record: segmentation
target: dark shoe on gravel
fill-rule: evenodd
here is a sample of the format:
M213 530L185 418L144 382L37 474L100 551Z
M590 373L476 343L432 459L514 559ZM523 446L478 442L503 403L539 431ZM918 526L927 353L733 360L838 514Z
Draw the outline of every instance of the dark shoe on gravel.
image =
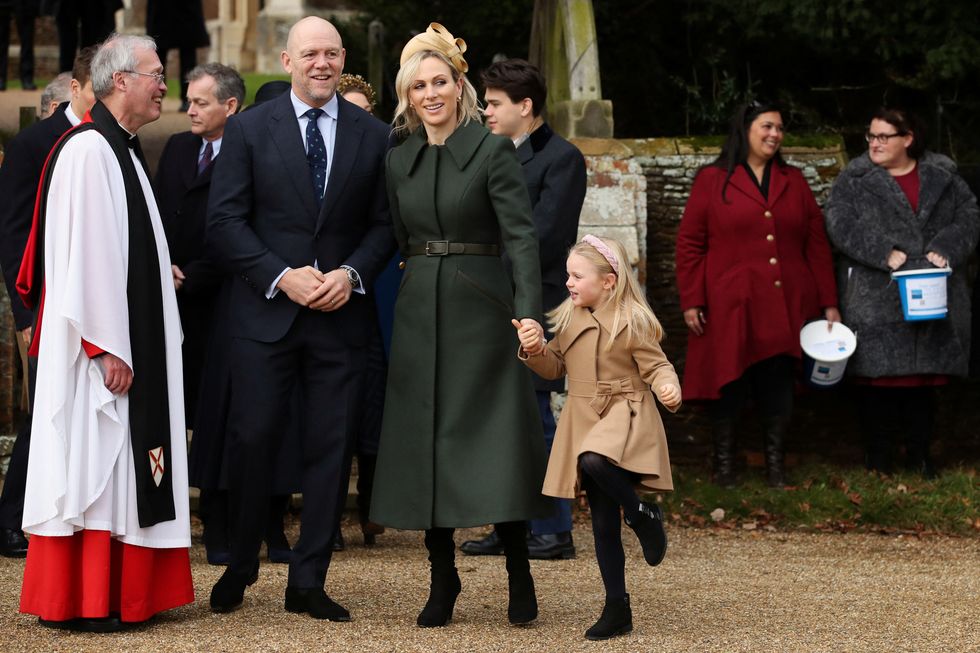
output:
M599 619L595 624L586 631L585 636L587 640L604 640L631 632L633 628L631 611L629 599L628 593L623 599L607 599Z

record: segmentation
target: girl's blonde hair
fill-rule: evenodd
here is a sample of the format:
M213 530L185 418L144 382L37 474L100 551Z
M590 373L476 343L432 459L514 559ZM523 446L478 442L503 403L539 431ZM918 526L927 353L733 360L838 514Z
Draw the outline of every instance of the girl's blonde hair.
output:
M593 245L581 240L570 249L569 255L576 254L588 260L603 277L608 274L616 274L616 282L607 301L616 307L611 335L604 349L609 351L624 319L626 323L627 334L627 344L635 338L641 342L660 342L665 336L664 329L650 307L638 282L632 273L627 252L623 244L617 240L603 237L602 242L611 250L619 265L620 273L617 274L611 263ZM569 326L575 307L570 297L546 314L552 333L559 334Z
M414 54L406 60L397 73L395 87L398 101L392 123L396 135L403 138L417 129L422 123L420 118L410 105L409 94L411 85L417 77L421 63L424 59L432 57L439 59L448 66L454 83L462 79L463 83L462 96L457 102L457 120L456 127L467 124L472 120L480 121L481 117L477 92L464 74L458 71L450 59L441 53L433 50L424 50Z

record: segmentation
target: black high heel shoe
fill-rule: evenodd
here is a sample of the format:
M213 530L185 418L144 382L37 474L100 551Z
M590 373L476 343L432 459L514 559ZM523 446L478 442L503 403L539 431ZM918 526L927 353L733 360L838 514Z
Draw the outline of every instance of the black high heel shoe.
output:
M451 620L456 600L461 590L461 584L457 570L453 569L451 573L441 573L433 572L430 587L430 594L426 604L417 618L417 626L422 627L442 627L447 625Z

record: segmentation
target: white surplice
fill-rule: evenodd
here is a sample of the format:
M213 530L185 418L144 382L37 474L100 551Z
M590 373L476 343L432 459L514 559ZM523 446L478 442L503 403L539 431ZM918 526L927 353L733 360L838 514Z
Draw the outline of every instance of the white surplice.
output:
M99 359L89 359L80 344L83 339L133 366L130 346L127 289L128 251L128 215L124 179L117 159L107 142L95 129L73 136L62 149L52 175L47 199L44 251L44 302L23 525L28 533L49 536L68 536L81 529L106 530L126 544L156 548L190 547L189 504L181 356L181 329L166 238L149 179L131 150L153 228L160 269L163 308L170 429L170 457L164 463L172 477L176 519L147 528L139 527L134 465L153 465L147 452L133 452L129 432L129 396L114 396L104 385L104 373ZM142 371L133 368L135 380Z

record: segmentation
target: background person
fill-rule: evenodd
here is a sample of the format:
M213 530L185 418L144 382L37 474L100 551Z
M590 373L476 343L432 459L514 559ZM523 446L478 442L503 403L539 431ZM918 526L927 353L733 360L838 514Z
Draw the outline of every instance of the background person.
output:
M72 72L64 72L59 74L50 82L45 87L41 95L39 116L42 120L53 114L61 104L71 99L71 88Z
M696 177L681 221L676 244L677 281L685 321L689 330L683 389L686 400L709 400L715 448L714 467L716 483L730 486L735 480L735 424L748 395L753 393L764 425L767 480L772 488L784 485L784 437L792 410L795 366L801 355L799 332L806 321L821 316L832 322L840 320L832 262L820 210L801 172L785 163L779 152L783 137L783 119L776 105L754 102L737 108L728 137L716 161L702 169Z
M494 523L504 543L509 589L508 620L513 624L529 623L537 617L537 604L528 560L524 521L547 513L550 508L539 492L545 461L542 433L530 376L513 355L516 342L509 321L515 317L531 320L540 314L540 270L531 207L512 142L491 134L479 121L476 92L466 77L465 44L436 22L405 45L397 78L396 132L408 138L388 156L387 181L395 235L408 263L397 301L382 433L371 513L373 521L396 528L424 530L431 569L430 597L416 620L420 627L436 627L448 624L461 586L455 563L454 528ZM500 259L502 244L512 259L512 276L508 277Z
M929 452L936 407L936 389L948 384L951 376L967 376L970 356L971 306L966 265L980 235L980 214L975 197L948 157L925 150L923 128L911 114L900 108L881 108L873 116L867 132L868 152L852 161L833 184L827 208L827 232L842 255L842 312L850 328L859 334L859 346L848 362L847 372L857 386L861 419L866 438L866 467L886 473L892 471L891 449L900 432L906 432L906 468L930 477L935 474ZM889 274L894 270L948 266L953 270L947 281L948 314L943 320L905 321L898 291Z
M38 87L34 82L34 42L35 22L39 14L40 0L0 0L0 91L6 90L10 39L10 29L11 19L15 23L20 41L19 75L22 90L34 90Z

